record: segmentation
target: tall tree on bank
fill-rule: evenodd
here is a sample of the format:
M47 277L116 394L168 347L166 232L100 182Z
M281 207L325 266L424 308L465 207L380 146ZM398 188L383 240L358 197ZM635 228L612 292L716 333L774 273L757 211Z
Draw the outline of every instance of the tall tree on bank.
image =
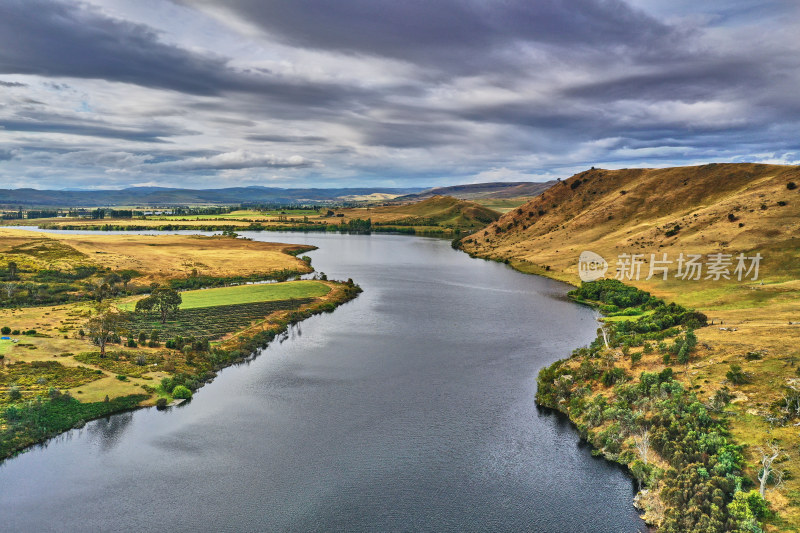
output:
M97 314L88 321L87 326L92 343L96 345L100 348L100 356L105 358L105 349L108 342L116 335L118 330L124 321L124 315L118 311L110 309L105 307L98 307Z
M168 287L158 287L152 291L150 295L138 301L135 308L136 312L145 311L155 311L160 315L161 323L165 323L168 317L177 313L182 300L180 294L175 290Z

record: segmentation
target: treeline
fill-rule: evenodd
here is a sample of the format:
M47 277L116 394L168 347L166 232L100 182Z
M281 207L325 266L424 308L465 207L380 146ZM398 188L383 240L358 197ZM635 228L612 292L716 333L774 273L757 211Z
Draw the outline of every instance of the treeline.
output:
M572 298L624 316L629 314L644 315L634 319L605 322L590 346L575 350L569 359L558 361L539 372L537 403L566 413L576 425L581 435L593 445L598 453L627 466L642 488L647 488L658 495L665 506L660 531L671 533L685 532L762 531L760 524L770 515L767 503L742 472L745 465L741 447L732 442L724 412L731 396L725 388L718 390L706 404L676 379L673 369L667 366L659 372L641 372L637 377L618 364L619 357L628 358L632 370L645 355L661 353L665 365L675 362L687 365L697 342L692 328L706 326L706 316L672 303L668 304L644 291L627 286L616 280L601 280L584 284L569 294ZM672 342L665 342L666 337L675 337Z

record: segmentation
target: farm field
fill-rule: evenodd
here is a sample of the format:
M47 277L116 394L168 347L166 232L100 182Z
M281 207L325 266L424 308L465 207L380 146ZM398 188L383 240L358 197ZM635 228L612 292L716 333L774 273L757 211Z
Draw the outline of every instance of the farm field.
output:
M239 210L223 214L197 215L150 215L145 218L96 220L83 218L62 218L36 219L34 223L43 228L54 229L90 229L102 231L107 230L142 229L178 229L183 228L217 230L232 229L336 230L350 222L371 220L373 227L383 226L383 231L397 229L402 232L428 233L433 232L448 233L479 229L496 220L501 214L523 203L525 199L496 200L499 211L479 203L446 196L434 196L420 201L397 204L376 205L363 207L323 207L319 209L294 209L261 211L249 210ZM6 226L20 221L3 221Z
M314 247L252 241L225 236L209 237L178 235L58 235L0 228L0 279L4 279L0 303L0 325L12 340L0 340L0 460L21 448L100 415L140 405L153 405L159 398L171 400L174 387L181 383L191 392L213 377L215 370L244 358L292 324L315 313L331 311L339 304L352 298L361 290L352 284L330 281L302 280L277 283L255 283L181 292L183 305L163 323L155 313L132 312L139 295L156 286L192 286L260 280L313 271L308 262L294 256ZM114 314L115 307L123 312L104 336L91 328L94 319ZM46 301L53 295L67 294L70 298L56 303ZM97 338L106 338L105 356L97 345ZM46 426L36 422L47 418Z

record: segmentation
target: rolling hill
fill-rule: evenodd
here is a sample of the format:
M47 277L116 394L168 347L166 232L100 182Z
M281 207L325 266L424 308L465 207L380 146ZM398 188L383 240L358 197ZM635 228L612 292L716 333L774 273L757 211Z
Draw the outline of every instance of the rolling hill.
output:
M605 278L621 277L624 283L707 315L710 325L696 330L697 346L685 364L676 365L660 345L647 351L635 345L609 349L607 361L635 385L644 371L661 372L670 364L678 380L708 408L725 415L733 442L743 445L744 475L754 481L760 471L761 450L774 446L780 449L781 485L767 484L765 497L778 517L772 524L800 527L800 464L797 413L788 409L800 383L798 365L800 337L800 167L754 164L712 164L703 166L659 169L588 170L573 176L461 241L462 248L471 255L503 261L524 272L540 274L575 284L579 284L578 256L585 251L595 252L609 264ZM659 492L661 484L642 497L649 521L659 524L670 496ZM749 271L740 279L735 270L738 255L761 258L758 276ZM688 276L684 260L696 254L704 268L700 276ZM576 387L585 386L613 398L615 388L576 379ZM718 276L710 269L716 258L729 262ZM628 268L637 253L642 274L634 276ZM574 357L559 364L574 369L584 360ZM612 324L629 317L613 316L606 319ZM714 399L729 397L721 409ZM579 420L578 410L569 412L572 419ZM666 277L655 266L667 266ZM629 350L640 358L626 357Z
M489 199L506 199L535 196L546 190L557 183L554 179L547 182L496 182L460 185L445 187L437 187L399 197L396 201L403 201L424 199L436 196L450 196L460 199L468 200Z
M359 218L370 218L375 225L421 226L436 226L444 228L453 228L473 230L484 227L500 218L500 213L471 201L461 200L448 196L434 196L420 201L398 205L385 205L376 207L347 209L342 211L346 219Z

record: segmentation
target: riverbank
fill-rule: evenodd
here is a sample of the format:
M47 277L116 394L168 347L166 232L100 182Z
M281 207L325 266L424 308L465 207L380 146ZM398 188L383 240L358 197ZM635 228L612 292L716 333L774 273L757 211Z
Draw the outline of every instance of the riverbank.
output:
M17 361L0 370L0 377L8 387L0 432L0 461L13 456L34 445L72 428L81 427L90 420L137 408L156 405L162 407L187 396L178 396L178 387L185 387L189 397L216 376L219 370L247 359L299 322L314 315L333 311L339 306L356 297L362 290L351 281L345 282L326 281L329 293L308 302L299 298L297 307L273 312L245 328L241 329L206 348L187 337L183 346L172 346L178 351L161 349L145 350L144 346L110 351L104 360L98 353L86 352L74 356L74 361ZM130 389L140 388L145 393L120 395L120 385L129 385ZM86 401L104 394L105 400ZM36 383L50 386L44 395L44 387L36 387ZM20 390L18 398L9 394L13 390ZM140 367L139 358L145 361L146 368ZM72 396L76 391L81 400ZM60 354L67 358L73 354Z
M788 412L782 374L792 383L795 372L791 341L795 333L784 298L763 299L757 293L746 298L730 284L720 289L714 306L697 306L715 322L698 328L652 322L654 310L641 305L616 305L603 299L612 297L613 291L601 291L602 298L586 299L580 292L593 284L580 284L575 274L564 270L496 256L488 259L502 262L521 272L548 277L578 287L570 297L605 313L603 330L589 347L579 350L540 373L537 403L562 411L599 454L626 467L642 488L635 501L647 523L664 531L696 530L701 522L721 532L742 524L749 531L780 531L797 520L795 505L797 460L789 448L798 437L791 433L793 414ZM771 444L781 451L773 471L783 479L777 483L771 476L766 484L766 501L758 494L759 452ZM628 285L629 296L662 301L664 297L677 302L703 303L703 291L666 292L662 284L652 282L656 296ZM704 428L678 424L678 429L657 445L652 428L677 418L688 422L699 415L708 421ZM701 454L674 455L679 447L689 451L708 439L716 441L723 458L716 458L704 447ZM646 389L654 385L668 389L670 400L659 405ZM700 495L693 499L675 498L682 489ZM691 347L678 357L688 334L692 337ZM688 523L689 509L702 510ZM716 489L727 495L720 500L711 496ZM708 488L689 488L691 484L712 483ZM753 309L753 298L763 302L760 308ZM714 466L719 471L724 479L715 479ZM680 443L670 450L669 442ZM637 332L639 322L647 325Z
M333 309L356 296L361 289L352 282L329 281L321 272L316 280L284 281L312 271L309 256L297 257L315 246L268 243L235 238L176 235L56 235L4 228L0 230L0 277L5 279L0 300L0 440L0 460L73 427L79 427L92 419L142 406L170 404L174 399L186 398L214 376L219 369L242 360L301 320ZM178 290L220 287L184 292L185 301L166 318L132 310L134 301L158 286ZM244 283L266 281L283 281L255 286L243 292ZM106 323L100 334L98 321ZM93 347L102 344L103 352Z

